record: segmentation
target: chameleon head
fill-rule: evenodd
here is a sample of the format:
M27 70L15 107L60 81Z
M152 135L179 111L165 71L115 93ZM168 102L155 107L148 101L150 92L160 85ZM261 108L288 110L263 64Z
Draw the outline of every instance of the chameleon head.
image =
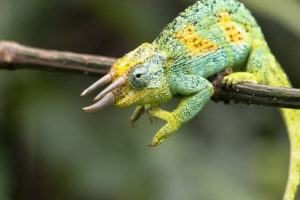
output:
M125 107L134 104L142 105L156 103L166 101L169 93L170 94L164 74L164 69L167 63L167 57L163 52L156 50L153 44L145 43L140 46L120 59L118 59L111 69L109 73L93 84L82 93L82 97L97 89L105 85L110 84L93 100L98 101L91 106L82 109L88 112L94 112L99 110L108 105L114 104L119 107ZM165 95L161 95L163 91Z

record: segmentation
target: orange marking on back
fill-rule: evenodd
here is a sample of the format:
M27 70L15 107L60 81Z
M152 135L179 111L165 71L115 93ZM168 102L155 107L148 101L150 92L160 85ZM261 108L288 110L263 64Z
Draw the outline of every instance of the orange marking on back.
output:
M199 35L196 31L194 26L190 25L188 25L181 30L175 33L174 36L175 38L185 46L190 53L195 54L204 54L209 52L213 52L217 50L218 50L218 48L217 44L199 36Z
M244 41L244 37L242 33L241 32L231 20L231 17L229 13L227 12L221 12L217 14L218 22L221 27L223 30L226 37L227 41L230 41L232 43L239 43L243 41Z

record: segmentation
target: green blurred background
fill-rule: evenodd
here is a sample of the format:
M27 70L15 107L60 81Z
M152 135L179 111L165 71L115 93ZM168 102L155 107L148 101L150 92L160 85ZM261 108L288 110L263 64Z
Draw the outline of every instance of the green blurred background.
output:
M81 75L52 72L24 71L0 71L0 200L184 200L271 200L280 199L284 190L288 169L288 141L285 129L278 112L273 108L232 104L228 105L209 103L199 115L158 148L153 149L147 147L154 133L162 126L162 122L150 123L147 117L143 117L136 128L130 128L129 117L134 108L120 110L110 108L95 114L83 113L80 108L90 103L90 98L79 98L81 91L97 79ZM0 40L13 40L27 45L45 48L119 57L145 41L152 41L167 23L186 7L195 1L185 0L6 0L0 0ZM243 0L253 12L262 26L271 47L291 78L295 87L300 87L300 26L299 22L300 0Z

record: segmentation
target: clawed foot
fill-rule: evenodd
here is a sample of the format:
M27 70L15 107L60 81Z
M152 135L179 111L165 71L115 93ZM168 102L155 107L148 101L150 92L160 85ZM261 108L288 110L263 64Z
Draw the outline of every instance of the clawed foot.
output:
M131 126L134 127L136 126L136 123L145 112L145 107L143 106L137 106L135 110L131 116L130 119Z
M150 122L152 123L157 120L157 119L152 116L151 115L149 112L150 109L151 111L151 107L150 105L147 105L143 106L137 106L135 110L131 116L130 118L130 122L133 128L134 127L136 126L136 122L140 119L142 115L146 113L146 114L150 115L148 116Z
M239 83L245 82L256 83L257 83L257 79L255 77L252 73L244 72L236 72L238 73L233 73L225 77L224 78L222 82L226 87L231 87Z
M173 133L181 126L181 124L174 114L174 113L169 112L161 110L160 108L155 108L157 109L153 109L149 110L149 113L153 116L161 119L167 122L156 134L153 138L151 144L148 146L152 147L155 147L159 145Z
M181 124L174 113L165 111L159 108L160 107L142 106L138 106L135 110L130 119L132 126L136 126L136 121L145 113L149 113L149 118L151 122L154 120L161 119L167 122L156 134L153 138L151 144L148 146L153 147L157 146L160 144L173 133L181 126Z

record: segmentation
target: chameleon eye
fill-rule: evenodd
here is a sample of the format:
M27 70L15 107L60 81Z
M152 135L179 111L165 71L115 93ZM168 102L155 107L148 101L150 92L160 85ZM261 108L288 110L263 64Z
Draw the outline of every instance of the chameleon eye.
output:
M140 67L142 68L137 68L132 71L129 77L129 82L131 86L135 89L139 90L143 89L148 86L148 84L149 82L147 73L144 68Z
M143 74L139 73L137 74L136 75L137 80L138 79L142 77Z

